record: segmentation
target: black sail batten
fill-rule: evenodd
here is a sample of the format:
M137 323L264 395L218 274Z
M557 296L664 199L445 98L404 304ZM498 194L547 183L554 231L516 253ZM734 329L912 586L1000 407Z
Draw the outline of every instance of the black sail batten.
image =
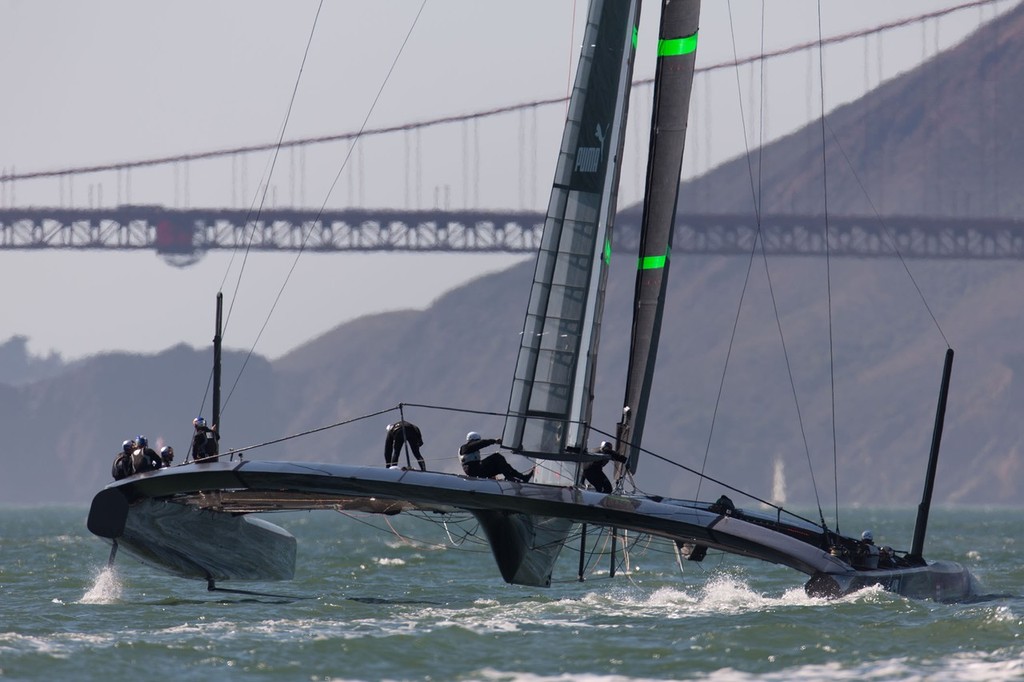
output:
M688 115L695 63L700 7L700 0L663 0L654 91L654 98L638 266L635 288L630 357L622 420L617 429L618 450L628 457L625 467L632 473L636 471L649 394L652 385L667 284ZM617 475L622 476L621 467L617 465Z
M640 7L640 1L592 0L562 141L524 325L502 443L517 452L552 453L584 449L592 404L594 375L620 169ZM575 484L577 465L545 467L534 480L542 483Z

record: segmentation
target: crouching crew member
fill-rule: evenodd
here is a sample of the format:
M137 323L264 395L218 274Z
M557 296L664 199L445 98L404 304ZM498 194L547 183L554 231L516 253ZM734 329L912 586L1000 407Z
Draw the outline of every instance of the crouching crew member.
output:
M522 474L514 469L500 453L493 453L483 458L480 451L488 446L501 444L501 439L482 439L478 432L468 432L466 441L459 449L458 453L464 472L469 476L479 478L494 478L500 474L507 480L523 482L529 482L533 475L532 471L526 474Z

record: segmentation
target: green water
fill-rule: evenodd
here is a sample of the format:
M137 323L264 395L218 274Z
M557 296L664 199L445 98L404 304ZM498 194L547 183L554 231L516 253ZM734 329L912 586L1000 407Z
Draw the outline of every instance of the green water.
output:
M166 675L175 680L245 679L268 680L561 680L688 679L733 680L1024 680L1024 537L1019 510L941 510L930 521L927 556L967 563L992 597L971 604L936 604L869 590L833 603L809 598L802 592L803 576L788 569L711 553L702 564L684 564L682 573L670 548L662 541L636 542L615 578L609 580L606 559L589 559L587 581L575 580L578 557L575 547L564 550L552 589L527 588L503 584L486 545L429 519L350 516L329 512L269 516L299 540L299 563L294 582L228 585L280 596L208 592L202 583L166 577L122 554L107 571L108 546L85 530L86 509L0 509L0 678L15 680L117 680ZM878 542L905 548L912 532L913 512L853 510L843 515L845 533L871 527Z

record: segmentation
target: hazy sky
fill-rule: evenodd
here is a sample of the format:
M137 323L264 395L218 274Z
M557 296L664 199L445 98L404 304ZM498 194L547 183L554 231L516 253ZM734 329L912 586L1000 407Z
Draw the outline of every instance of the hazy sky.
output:
M0 174L141 159L269 142L279 136L318 8L318 2L97 0L0 0ZM289 139L391 125L566 95L588 4L583 0L418 0L326 1L321 11L285 135ZM239 259L229 271L230 254L213 254L188 269L174 268L153 253L0 252L0 342L14 334L28 335L33 352L57 351L70 359L106 350L157 351L182 341L202 348L212 340L214 295L223 280L226 299L234 292ZM445 204L542 209L545 204L564 112L549 106L534 120L484 122L475 133L482 166L479 190L465 176L466 130L455 128L411 143L418 156L410 164L409 140L391 146L368 141L340 177L347 148L339 146L279 157L269 204L284 205L301 196L305 205L431 207L438 195ZM342 322L370 312L424 306L454 285L518 261L511 256L313 255L302 255L256 350L273 358ZM154 171L84 177L67 184L52 180L1 187L0 205L107 206L130 202L186 206L249 206L270 153L235 163ZM826 52L826 100L831 108L954 42L1013 3L1008 1ZM695 87L685 175L734 155L756 131L740 122L737 92L753 96L752 72L722 72L720 81ZM225 343L232 348L250 348L296 258L291 254L249 256ZM770 63L764 134L770 138L791 130L817 113L817 71L807 55ZM960 0L822 0L822 30L829 36L964 3ZM766 51L817 38L817 1L776 0L767 3ZM704 0L697 65L719 63L734 54L728 1ZM761 50L761 1L731 0L737 50L741 58ZM651 77L659 3L646 1L635 77ZM520 168L523 125L530 135L536 178L524 182ZM625 205L639 190L635 172L622 182ZM422 5L422 12L385 87L381 87Z

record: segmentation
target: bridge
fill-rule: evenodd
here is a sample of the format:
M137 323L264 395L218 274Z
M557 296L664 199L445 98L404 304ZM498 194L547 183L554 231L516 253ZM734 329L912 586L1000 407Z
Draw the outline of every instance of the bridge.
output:
M267 251L319 251L532 252L538 245L553 153L538 150L538 140L561 126L565 98L550 98L400 125L232 148L47 170L19 171L0 169L0 250L91 249L153 250L176 265L189 265L211 250L245 248ZM870 257L900 254L917 258L1024 258L1024 224L1014 220L919 217L831 217L829 251L834 255ZM825 253L824 219L811 216L768 216L758 228L752 216L700 215L681 217L674 246L678 253L750 253L758 233L768 253L810 255ZM883 53L887 36L919 35L922 60L939 51L939 23L947 16L975 11L978 24L986 21L985 8L1000 9L996 0L976 0L888 24L824 39L828 50L864 50L864 72L861 95L885 81ZM697 66L693 129L713 130L712 101L732 94L742 77L749 80L749 98L742 107L755 111L754 82L770 61L805 60L810 74L820 46L815 41L756 56ZM636 81L631 106L637 128L626 134L637 141L624 159L620 206L639 200L646 152L641 130L651 97L652 80ZM717 134L691 135L683 177L695 177L737 152L733 149L716 149ZM318 154L336 160L340 144L346 149L346 163L334 181L342 191L317 186L308 176ZM279 177L249 185L248 167L272 154L283 154ZM515 178L491 181L480 157L503 158L515 167ZM636 210L621 214L616 244L624 249L636 241ZM807 87L806 120L787 123L789 130L814 119L817 94ZM198 198L199 186L230 187L230 195ZM374 194L400 187L403 200L381 201ZM424 155L423 150L442 138L447 153ZM327 195L321 208L311 208L307 197ZM197 208L196 200L229 208ZM395 146L403 150L403 164L395 163ZM874 47L877 72L868 65ZM44 207L47 195L57 207ZM375 169L374 158L387 160ZM518 208L492 208L500 203ZM105 207L104 197L117 199Z
M406 211L360 210L322 211L290 209L265 210L256 220L248 211L201 209L173 210L158 206L126 206L107 209L0 209L0 248L29 250L50 248L154 250L178 266L192 263L206 251L242 249L261 251L403 251L430 252L533 253L539 244L545 215L535 212L487 211ZM830 217L828 223L828 252L835 256L878 257L899 255L911 258L1002 259L1024 258L1024 220L932 218L910 216L884 219L876 217ZM777 255L825 255L825 219L821 216L765 216L759 229L749 215L686 215L678 221L674 249L678 253L703 254L749 254L761 239L766 253ZM634 253L639 242L639 210L621 212L615 234L615 249Z

